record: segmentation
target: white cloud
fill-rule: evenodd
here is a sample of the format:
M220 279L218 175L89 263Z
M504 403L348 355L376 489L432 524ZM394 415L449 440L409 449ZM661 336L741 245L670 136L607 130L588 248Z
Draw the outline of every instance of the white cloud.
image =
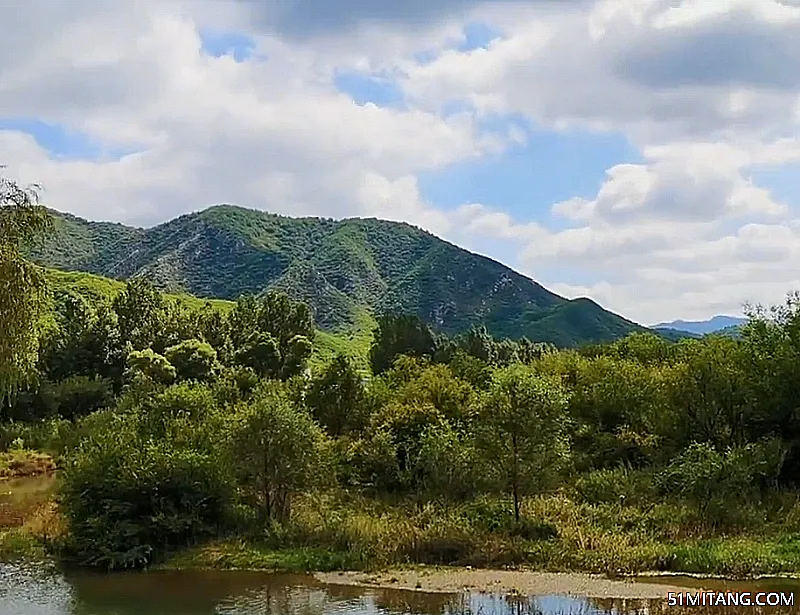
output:
M53 162L27 140L25 147L6 133L0 153L15 168L43 178L47 198L53 205L93 218L111 217L147 225L214 202L236 202L290 214L351 215L360 213L407 215L421 223L439 217L426 212L419 199L389 200L385 209L375 203L365 208L362 189L365 176L390 185L404 185L409 175L502 148L507 136L479 134L474 119L465 113L444 119L428 112L356 105L333 87L324 60L316 64L312 54L294 54L296 47L276 40L263 44L268 60L238 63L229 57L215 58L202 54L197 23L184 5L161 5L159 10L108 12L92 12L58 32L37 51L0 73L3 116L33 116L73 126L106 143L137 148L141 152L116 161L84 162Z
M169 0L157 3L57 2L9 0L12 9L0 43L0 117L35 117L85 133L106 147L136 150L120 159L55 160L23 133L0 129L0 160L23 180L44 183L46 202L86 217L149 224L217 202L232 202L293 215L368 215L408 221L465 244L495 245L500 255L515 245L520 270L533 272L558 292L586 294L639 321L711 316L716 311L735 311L743 300L776 301L800 282L797 203L786 202L749 177L762 166L776 167L800 161L800 5L772 0L696 0L448 1L392 6L352 0L327 16L313 0L291 0L277 13L266 10L276 4L225 0ZM467 204L453 210L439 210L419 191L419 174L491 154L522 140L518 130L486 132L480 120L498 113L520 114L545 129L572 127L621 133L641 150L642 159L614 164L596 195L552 204L551 214L534 221L513 215L500 204ZM407 98L404 109L357 105L333 86L336 69L380 72L396 79ZM243 63L202 54L200 32L205 28L244 31L254 38L259 57ZM486 21L504 33L487 48L464 52L456 50L465 22ZM579 284L546 273L568 267L595 282ZM455 102L470 102L474 110L443 114Z

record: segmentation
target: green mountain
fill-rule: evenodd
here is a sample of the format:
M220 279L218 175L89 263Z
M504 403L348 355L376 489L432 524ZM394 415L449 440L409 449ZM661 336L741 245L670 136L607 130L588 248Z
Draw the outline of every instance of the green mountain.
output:
M106 222L92 222L55 211L55 232L41 245L31 249L30 255L37 263L58 269L84 271L120 280L141 275L168 292L187 293L200 297L229 299L275 287L311 304L319 327L330 330L352 327L369 313L400 312L417 314L437 330L450 334L465 331L473 324L484 324L494 336L548 341L561 346L611 340L645 328L607 311L589 299L569 300L555 294L530 279L493 260L469 252L411 225L375 219L351 219L293 218L221 204L144 230Z

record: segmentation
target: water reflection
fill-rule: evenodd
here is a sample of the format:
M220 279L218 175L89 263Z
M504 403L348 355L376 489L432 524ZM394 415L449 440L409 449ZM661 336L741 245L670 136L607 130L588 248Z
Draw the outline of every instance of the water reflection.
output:
M145 574L63 574L57 570L31 566L0 564L0 614L5 615L525 615L579 615L644 613L650 615L691 613L695 615L709 615L713 613L798 613L799 608L753 607L670 607L662 600L587 599L561 596L482 595L428 594L410 591L367 589L344 586L325 586L306 576L277 575L249 572L161 572ZM726 590L766 591L768 586L751 586L725 586ZM780 589L791 590L784 582Z

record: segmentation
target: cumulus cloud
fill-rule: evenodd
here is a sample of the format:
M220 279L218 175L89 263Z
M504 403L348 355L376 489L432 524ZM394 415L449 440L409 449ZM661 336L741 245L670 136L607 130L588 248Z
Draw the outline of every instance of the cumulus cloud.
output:
M305 38L327 32L333 32L340 36L343 31L348 32L366 24L382 24L397 28L427 28L432 23L462 18L486 3L479 0L408 0L404 2L376 2L372 0L341 0L335 3L328 0L286 0L282 2L263 2L259 0L235 0L248 9L256 24L263 28L295 37ZM529 5L533 3L552 8L557 6L572 5L578 6L591 4L594 0L494 0L495 5Z
M236 202L289 214L350 215L404 212L420 224L432 219L418 197L401 200L417 209L398 208L397 200L364 204L363 182L401 183L411 174L502 149L506 135L481 133L468 113L444 118L416 109L401 110L358 105L334 88L328 74L278 40L271 43L268 59L239 63L230 57L213 58L202 53L199 26L186 7L163 5L157 10L118 14L101 10L88 13L59 31L37 52L0 72L2 115L10 116L30 115L74 127L97 139L137 150L123 159L93 162L52 162L28 139L21 143L18 135L7 135L0 141L11 168L40 175L54 204L91 218L111 215L107 202L120 203L116 219L147 225L214 202ZM129 182L121 174L132 173Z
M427 104L444 104L456 96L487 112L519 111L540 123L556 127L577 126L607 130L622 130L641 145L667 140L728 138L732 135L796 134L797 79L800 73L800 8L768 0L738 0L734 2L684 1L679 4L657 0L599 0L590 12L544 13L507 27L506 35L487 48L464 54L451 49L429 64L406 64L404 87L409 95Z
M784 292L800 285L798 207L751 178L763 167L777 168L800 161L800 4L784 0L536 0L442 0L420 3L222 0L121 3L81 0L65 3L7 0L6 23L0 43L0 118L35 118L67 127L126 155L84 159L58 159L21 131L0 129L0 160L24 181L43 182L48 204L88 217L148 225L217 202L231 202L291 215L374 216L409 221L464 245L481 245L485 254L518 254L507 262L568 295L584 294L643 322L735 312L744 300L779 301ZM610 168L597 193L554 202L545 215L525 217L496 203L469 203L446 211L435 207L420 188L419 175L469 160L478 161L520 141L519 131L494 120L509 115L543 130L575 129L621 133L641 152L641 160L621 160ZM336 88L335 77L340 70L393 80L405 99L391 108L357 103ZM254 56L245 62L203 53L204 30L244 32L254 40ZM488 23L500 35L484 48L462 50L465 23Z

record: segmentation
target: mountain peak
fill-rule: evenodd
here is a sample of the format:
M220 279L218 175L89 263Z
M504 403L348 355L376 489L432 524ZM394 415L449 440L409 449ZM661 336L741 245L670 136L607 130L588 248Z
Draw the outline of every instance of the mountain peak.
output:
M185 291L200 297L230 299L275 287L309 303L320 326L331 329L351 326L366 311L375 314L390 312L414 313L440 332L457 333L482 324L495 336L550 342L563 346L611 340L645 328L607 311L587 297L568 301L527 277L487 257L474 254L409 224L370 218L331 219L321 218L294 218L229 204L219 204L144 230L108 223L92 223L70 215L60 215L54 235L30 254L39 264L121 278L143 276L164 289Z

